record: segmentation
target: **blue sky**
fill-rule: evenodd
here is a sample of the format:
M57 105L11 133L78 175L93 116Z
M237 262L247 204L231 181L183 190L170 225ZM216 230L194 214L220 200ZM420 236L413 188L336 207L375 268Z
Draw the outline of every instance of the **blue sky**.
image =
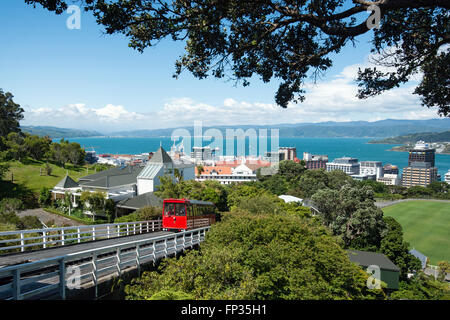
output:
M185 71L178 80L173 78L175 60L183 53L183 44L165 40L155 47L148 49L142 54L128 47L128 41L121 35L105 35L90 13L81 13L81 30L70 30L65 26L70 14L56 15L38 6L34 8L19 0L1 0L0 5L0 26L2 47L0 51L0 88L14 94L14 100L26 109L23 125L52 125L62 127L96 129L106 131L159 128L193 124L193 119L200 119L208 125L221 124L264 124L306 122L364 120L372 121L387 118L437 118L435 111L420 107L418 97L411 94L412 86L408 85L376 98L363 101L354 98L355 87L353 80L358 66L366 65L369 52L369 34L360 38L357 47L348 46L334 59L334 65L316 85L310 84L305 104L292 105L283 110L274 104L274 95L278 87L278 81L265 84L257 78L252 79L250 87L236 86L232 83L217 79L198 80Z

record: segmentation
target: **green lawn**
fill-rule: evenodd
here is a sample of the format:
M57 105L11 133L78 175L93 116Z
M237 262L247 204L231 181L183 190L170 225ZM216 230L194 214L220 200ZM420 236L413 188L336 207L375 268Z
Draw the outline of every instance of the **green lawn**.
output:
M438 261L445 260L450 261L450 202L424 201L406 201L394 205L383 208L384 215L393 217L403 226L404 237L405 241L409 242L411 248L414 248L427 256L430 260L431 264L436 265Z
M2 180L10 182L12 177L14 179L14 183L25 187L34 192L38 192L43 187L53 188L68 172L70 177L77 181L78 178L94 173L92 169L88 171L86 170L87 166L75 166L71 164L66 164L65 168L49 163L53 170L50 176L46 175L44 170L45 162L41 161L28 160L25 164L18 161L11 161L7 162L10 167L8 172L7 172ZM42 176L39 172L42 167Z

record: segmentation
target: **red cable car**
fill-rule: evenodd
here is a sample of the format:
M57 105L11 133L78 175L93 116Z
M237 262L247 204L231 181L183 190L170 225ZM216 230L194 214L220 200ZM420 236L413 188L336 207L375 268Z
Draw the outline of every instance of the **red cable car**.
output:
M202 227L209 226L215 222L215 207L213 203L208 201L204 201L183 199L165 199L163 202L163 211L162 224L163 229L171 230L188 230Z

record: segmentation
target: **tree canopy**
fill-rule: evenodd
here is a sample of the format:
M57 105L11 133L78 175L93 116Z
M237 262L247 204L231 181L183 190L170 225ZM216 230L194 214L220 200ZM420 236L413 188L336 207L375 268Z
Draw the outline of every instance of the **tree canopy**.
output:
M24 110L20 106L20 105L14 102L13 99L14 96L8 92L4 93L2 89L0 89L0 137L6 137L9 133L14 132L20 132L20 128L19 121L23 119L23 114Z
M359 99L374 96L408 81L412 75L421 74L423 78L413 93L420 95L423 106L438 108L439 115L450 116L450 102L449 71L450 62L448 11L450 4L448 0L381 0L377 1L357 0L305 0L301 1L285 0L255 0L251 1L229 0L196 0L192 1L132 0L111 1L105 0L83 0L84 9L93 13L98 23L104 26L107 34L122 33L129 39L129 46L141 52L165 38L185 42L185 53L176 61L174 77L178 77L183 70L187 70L200 79L212 76L219 78L226 77L247 86L251 78L256 76L267 82L276 79L281 82L275 96L276 103L285 108L289 102L302 102L305 98L305 79L311 76L316 78L332 66L332 57L340 52L343 47L350 43L356 45L358 37L373 30L371 43L377 68L368 68L358 71ZM67 0L25 0L29 5L39 3L44 7L60 15L67 7ZM380 23L376 21L378 12Z
M382 290L368 290L366 284L368 274L350 261L346 253L325 228L308 219L293 215L278 214L265 214L255 215L243 212L226 215L221 223L216 224L206 235L206 240L198 251L191 251L177 259L167 259L162 262L161 272L145 272L141 278L133 280L132 284L126 287L127 299L308 299L363 299L384 298Z

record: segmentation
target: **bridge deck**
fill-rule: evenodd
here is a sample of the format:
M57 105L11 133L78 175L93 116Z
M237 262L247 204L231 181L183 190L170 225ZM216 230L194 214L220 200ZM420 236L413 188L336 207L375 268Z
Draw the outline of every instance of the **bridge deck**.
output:
M72 253L81 252L87 250L105 247L113 245L119 244L161 236L172 234L172 232L166 231L159 231L136 235L119 237L79 243L80 244L74 244L49 248L40 250L16 253L0 256L0 268L6 266L42 260L43 259L61 256Z

